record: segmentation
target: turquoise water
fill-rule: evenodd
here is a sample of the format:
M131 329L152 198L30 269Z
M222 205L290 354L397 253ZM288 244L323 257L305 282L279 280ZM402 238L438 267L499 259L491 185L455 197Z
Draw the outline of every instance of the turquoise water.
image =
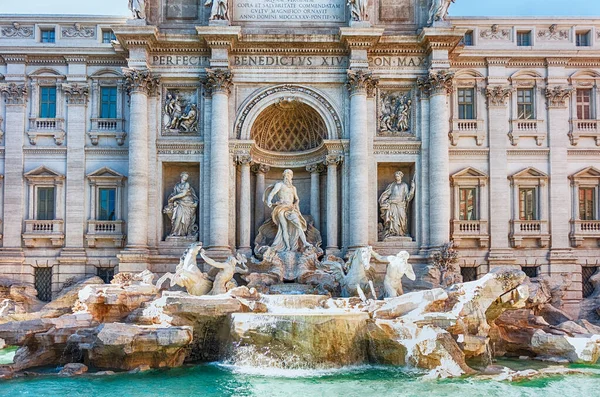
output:
M399 368L385 367L362 367L328 371L290 371L263 369L246 369L209 364L166 370L158 370L137 374L122 373L110 376L100 376L88 375L70 378L46 376L0 381L0 396L87 396L102 397L175 396L179 397L190 396L255 396L259 397L276 396L376 397L405 396L515 397L519 396L570 397L589 397L600 396L600 374L590 375L574 375L545 378L521 382L499 382L479 380L473 378L445 380L424 380L420 374Z

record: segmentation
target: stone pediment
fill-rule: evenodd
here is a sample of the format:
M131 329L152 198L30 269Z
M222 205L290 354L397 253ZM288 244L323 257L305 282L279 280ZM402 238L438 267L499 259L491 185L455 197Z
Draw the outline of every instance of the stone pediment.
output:
M40 166L24 174L25 178L30 181L33 180L37 181L44 180L51 180L55 181L64 180L65 176L45 166Z
M110 168L105 166L87 175L88 179L92 181L118 181L120 182L127 179L125 176Z
M475 182L478 184L484 185L488 178L486 174L472 167L468 167L457 172L450 177L453 184L455 184L458 182Z
M537 169L533 167L529 167L516 173L509 177L509 179L514 180L521 180L526 179L533 180L539 180L541 179L546 180L548 177L548 175Z
M600 177L600 170L592 166L590 166L574 174L569 177L571 180L592 180L597 181Z

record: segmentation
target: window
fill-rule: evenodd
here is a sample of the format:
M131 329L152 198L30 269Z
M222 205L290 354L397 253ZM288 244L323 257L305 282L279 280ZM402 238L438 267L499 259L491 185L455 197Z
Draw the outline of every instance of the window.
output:
M589 187L579 187L579 212L580 220L595 220L596 216L596 211L595 188Z
M115 208L116 188L99 188L99 209L98 220L105 221L115 221Z
M590 44L589 36L590 36L589 31L585 31L587 32L577 32L576 35L576 46L589 46Z
M522 32L517 32L517 45L520 46L531 46L531 32L529 31L520 31Z
M591 107L592 89L577 89L576 92L577 119L582 120L589 120L593 118L591 112Z
M464 282L468 282L477 280L477 268L475 267L461 267L461 274L463 281Z
M469 31L464 35L463 40L463 44L466 46L473 46L473 31Z
M117 118L117 87L101 87L101 99L100 114L100 118L106 119L111 118Z
M458 119L475 119L474 104L474 88L458 88Z
M40 107L39 118L56 118L56 87L40 87Z
M476 204L477 203L476 198L477 188L459 188L459 220L478 220Z
M533 89L517 89L517 107L518 119L533 119L534 117Z
M34 284L37 291L37 296L41 301L46 302L50 302L52 299L52 267L37 267L34 271Z
M537 207L536 203L537 199L536 194L536 188L519 188L519 220L537 220Z
M44 43L55 43L55 31L52 27L52 29L42 29L41 32L41 42Z
M113 267L109 267L111 268L97 268L97 276L101 278L107 284L111 282L114 277L115 272L115 268Z
M37 192L37 220L55 220L55 187L38 187Z
M112 30L102 30L102 43L109 44L112 42L110 41L116 40L116 37Z
M583 298L586 298L592 295L595 289L593 284L590 282L590 278L598 271L599 267L582 267L582 278Z
M522 270L529 278L534 278L538 276L538 267L536 266L531 267L529 266L524 266L523 265Z

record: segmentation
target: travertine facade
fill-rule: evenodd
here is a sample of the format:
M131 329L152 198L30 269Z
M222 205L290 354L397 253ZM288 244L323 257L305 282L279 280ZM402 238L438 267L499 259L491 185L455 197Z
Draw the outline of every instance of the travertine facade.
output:
M302 214L321 232L325 252L341 255L368 244L387 256L407 249L415 268L429 262L432 250L453 239L461 252L460 265L482 274L495 266L524 266L529 271L558 277L567 272L572 281L567 294L567 307L576 312L590 269L599 266L600 96L600 19L511 19L443 18L445 1L381 0L372 2L336 0L213 1L208 7L200 0L149 0L135 19L100 17L0 16L0 104L2 246L0 250L0 274L44 287L43 277L51 277L54 292L69 278L98 273L98 269L173 271L181 252L195 237L196 230L170 237L172 222L163 211L183 172L198 198L197 235L211 257L223 259L234 251L250 254L259 228L272 211L263 205L263 191L288 168L293 170ZM400 169L408 186L414 176L416 191L407 208L408 236L384 236L378 199Z

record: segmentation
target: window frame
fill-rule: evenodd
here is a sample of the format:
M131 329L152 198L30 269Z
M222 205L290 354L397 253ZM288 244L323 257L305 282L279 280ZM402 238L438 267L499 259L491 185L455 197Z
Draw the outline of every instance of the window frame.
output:
M519 201L518 206L518 214L519 212L518 220L523 221L535 221L539 220L540 215L539 208L539 193L537 187L527 186L518 188ZM531 192L531 200L523 197L523 193ZM530 205L533 207L528 210L527 207ZM531 213L531 217L527 216Z
M476 221L480 220L479 196L479 187L473 186L463 186L458 188L458 199L459 205L458 220L463 221ZM468 212L468 204L471 200L473 218L469 219L466 215ZM472 197L470 200L463 197L463 192L467 191L473 191ZM465 216L463 219L463 212Z
M104 44L111 44L112 41L116 41L117 40L113 30L112 29L102 28L101 31L101 43ZM108 34L109 36L109 40L107 41L105 41L105 35Z
M99 86L99 101L98 118L103 119L117 119L119 102L118 98L119 94L119 89L117 85L111 86L112 85ZM108 100L109 101L105 102L104 97L105 97L104 92L107 90L111 90L111 93L114 89L114 102L112 93L108 95ZM108 115L104 113L104 109L105 103L107 103L108 109Z
M56 190L55 186L48 186L43 185L39 186L36 186L36 207L35 220L55 220L56 214ZM47 195L51 190L51 199ZM51 214L49 210L50 205L51 203ZM46 201L42 204L42 200ZM42 194L43 191L45 194Z
M456 93L457 91L457 115L459 120L477 120L476 103L476 89L473 87L458 87ZM469 91L471 98L471 102L461 102L461 99L466 99L466 96L460 94ZM469 106L470 106L471 110L471 117L465 117ZM461 110L461 106L463 107Z
M575 115L578 120L595 120L594 107L594 89L586 87L580 87L576 89L575 102L576 110ZM580 93L584 92L589 92L589 97L587 103L582 101L580 103ZM587 105L588 117L580 117L584 112L585 107ZM581 114L579 113L581 108Z
M46 119L56 119L57 113L57 101L58 97L57 94L58 88L54 85L42 85L39 87L38 114L37 118ZM44 99L45 92L47 92L48 99ZM50 100L51 94L53 91L53 101ZM47 108L45 112L43 111Z
M575 43L576 47L589 47L592 45L591 40L591 30L584 31L580 30L575 32ZM580 37L584 39L585 37L583 45L580 39Z
M473 30L468 30L463 37L463 44L466 46L473 46L475 45L474 40L475 35ZM470 39L467 39L467 37L470 37Z
M517 31L516 36L516 43L518 47L530 47L533 45L532 38L532 31L530 30L524 31L526 30L521 30L523 31ZM527 37L527 44L522 44L521 37Z
M536 102L535 88L531 87L521 87L516 89L517 113L517 120L536 120L536 107L535 100ZM531 107L530 114L531 117L523 117L520 108L522 106L524 107L529 106ZM520 102L521 98L521 93L525 93L530 92L530 102Z
M44 166L41 166L24 174L24 177L28 185L28 198L27 202L28 208L28 220L38 220L38 202L39 188L50 187L54 188L54 218L51 220L63 220L63 204L64 184L65 176Z
M39 42L42 43L47 44L51 44L56 43L56 28L54 27L40 27L39 32L40 36ZM44 38L45 34L46 34L51 37Z

